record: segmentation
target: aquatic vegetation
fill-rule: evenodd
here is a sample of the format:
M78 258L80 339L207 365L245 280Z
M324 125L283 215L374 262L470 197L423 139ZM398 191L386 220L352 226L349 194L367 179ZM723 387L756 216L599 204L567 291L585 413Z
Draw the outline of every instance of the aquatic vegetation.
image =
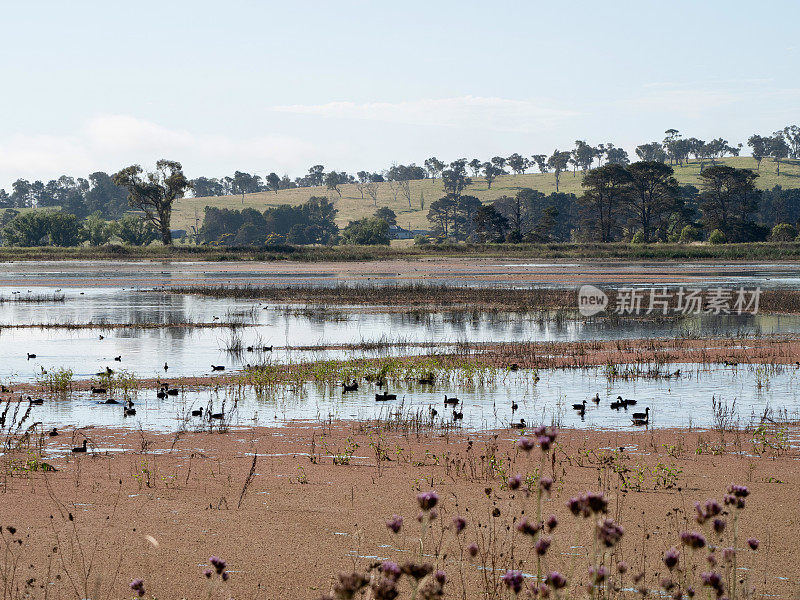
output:
M51 393L65 393L72 390L74 372L70 369L61 367L59 368L52 368L37 375L37 385L42 389Z

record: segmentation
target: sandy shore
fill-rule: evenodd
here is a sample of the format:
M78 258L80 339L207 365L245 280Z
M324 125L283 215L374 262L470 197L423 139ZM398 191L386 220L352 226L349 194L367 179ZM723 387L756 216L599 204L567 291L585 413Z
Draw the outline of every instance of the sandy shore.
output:
M540 464L538 448L529 455L516 449L517 430L469 435L387 431L360 424L293 423L284 428L235 430L226 434L191 433L160 435L127 430L90 429L43 438L45 457L58 472L11 471L8 461L25 459L20 453L5 454L0 510L5 540L20 539L17 581L32 579L33 597L79 597L130 598L129 580L143 577L149 598L195 598L205 596L209 583L201 574L211 554L226 558L231 576L218 597L315 598L328 589L336 572L366 567L375 557L407 561L419 543L417 492L436 489L442 502L431 530L449 541L451 517L462 514L468 523L460 546L451 542L445 558L426 557L448 572L447 598L461 598L461 576L471 598L480 597L485 585L480 560L456 560L469 542L502 553L497 568L512 555L535 570L528 539L513 531L524 502L531 517L534 501L508 489L504 481L511 474L535 475L538 469L556 479L541 514L559 516L546 566L567 573L573 582L585 581L591 526L568 512L565 500L585 490L604 491L609 501L609 515L624 526L625 534L610 564L624 559L652 589L664 575L663 551L678 543L678 532L695 528L693 501L722 497L729 483L747 484L751 494L739 521L740 575L765 592L785 597L800 574L800 550L793 535L800 511L795 495L800 479L797 448L755 452L751 434L742 432L670 431L613 432L561 431L552 463ZM405 516L405 525L398 536L388 531L384 521L393 514ZM681 563L685 571L707 570L702 550L692 565ZM68 452L85 438L90 442L86 456ZM744 541L752 535L762 542L757 553L747 549ZM765 439L774 442L782 430L769 429ZM426 536L426 555L436 546Z

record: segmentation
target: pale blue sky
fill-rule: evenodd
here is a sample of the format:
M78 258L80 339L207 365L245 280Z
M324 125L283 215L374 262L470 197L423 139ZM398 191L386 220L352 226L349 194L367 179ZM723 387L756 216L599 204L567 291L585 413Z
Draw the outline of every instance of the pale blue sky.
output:
M373 2L340 0L325 2L128 2L36 1L3 3L0 40L0 188L17 178L46 179L65 173L82 176L96 170L112 171L134 162L149 166L161 156L182 161L189 176L220 176L237 170L299 175L316 162L338 170L382 169L394 162L420 162L433 154L444 160L522 153L527 155L571 148L577 138L632 148L639 143L661 139L667 127L704 139L721 136L736 144L755 132L766 134L800 120L800 42L796 41L800 1L685 1L535 2Z

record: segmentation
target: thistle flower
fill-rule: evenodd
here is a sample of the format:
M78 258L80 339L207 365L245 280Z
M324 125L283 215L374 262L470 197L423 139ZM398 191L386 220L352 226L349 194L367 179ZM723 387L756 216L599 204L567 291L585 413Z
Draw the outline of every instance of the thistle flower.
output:
M401 567L401 572L407 575L418 581L425 577L433 571L433 567L429 564L421 564L410 562L406 562Z
M521 437L517 442L517 447L526 452L530 452L535 446L535 442L531 439L526 437Z
M521 591L523 580L522 572L518 570L509 570L501 577L501 581L516 594L517 594Z
M620 575L625 574L628 570L628 564L624 561L620 561L617 565L617 570Z
M553 571L547 575L546 579L546 583L555 589L562 589L567 585L567 581L565 577L557 571Z
M526 535L534 536L538 532L540 528L539 524L535 524L531 522L526 518L523 517L517 524L516 527L519 532Z
M717 560L715 555L712 550L707 556L706 559L707 561L712 567L717 565Z
M728 489L728 493L741 498L747 497L749 495L749 491L746 486L731 484Z
M603 494L599 492L589 492L572 498L567 501L567 505L571 512L576 516L588 517L592 514L606 513L608 504Z
M749 538L747 541L748 546L753 550L757 550L759 546L759 542L757 539L753 538Z
M680 555L677 549L673 548L667 550L663 558L663 561L665 565L669 570L673 570L678 563Z
M507 481L509 489L513 491L518 490L522 482L522 476L518 474L508 477L508 481Z
M380 566L380 570L383 575L388 578L394 581L398 580L401 574L401 570L399 566L396 562L390 561L384 561Z
M726 526L726 521L723 519L718 517L713 520L712 525L714 530L718 535L722 534Z
M734 548L729 547L724 549L723 549L722 553L724 561L729 563L732 562L735 556L736 552Z
M226 582L228 581L229 577L229 572L227 571L223 571L221 575L221 579Z
M705 586L710 587L716 591L718 596L722 594L724 590L723 582L722 577L719 573L715 571L709 572L704 572L700 574L701 580Z
M610 548L616 545L622 537L624 533L623 528L612 519L605 519L598 530L598 538L606 547Z
M442 570L438 570L434 572L433 577L439 585L443 585L447 582L447 577L446 573Z
M668 591L672 590L675 586L675 584L673 580L669 577L665 577L661 579L660 584L662 588L666 591Z
M399 595L396 589L396 580L385 577L374 577L370 584L370 588L373 600L395 600Z
M592 566L588 568L590 579L597 583L601 583L605 580L608 575L608 571L605 566L602 565L596 568Z
M557 515L551 514L548 518L546 522L547 527L549 531L553 531L557 526L558 524L558 520L556 516Z
M416 498L422 510L427 512L434 508L438 503L439 499L438 495L435 491L432 490L428 491L419 493Z
M393 515L391 519L387 520L386 524L387 528L391 530L393 533L397 534L401 530L403 522L403 517L398 515Z
M132 591L136 592L139 597L141 597L145 595L144 583L142 579L138 578L130 582L129 586Z
M702 548L706 545L706 541L704 536L700 532L692 531L685 531L680 534L681 540L683 544L690 547L694 549L698 549Z
M535 550L537 555L541 556L545 554L548 550L552 542L552 538L549 536L543 536L538 539L535 545Z
M478 548L477 544L473 543L472 543L467 547L467 551L470 557L474 558L478 553Z
M222 574L224 570L225 570L227 566L226 561L217 556L212 556L209 558L209 562L216 570L217 574Z
M344 600L350 600L362 589L369 583L369 577L357 572L350 573L340 573L338 576L338 581L334 584L333 589L337 598Z
M549 477L542 477L539 481L539 485L543 492L549 493L552 487L553 483L553 479Z
M211 569L205 569L203 573L206 578L211 578L211 577L213 573Z
M454 529L456 534L460 534L466 527L467 523L465 519L461 516L457 516L453 518L453 523Z

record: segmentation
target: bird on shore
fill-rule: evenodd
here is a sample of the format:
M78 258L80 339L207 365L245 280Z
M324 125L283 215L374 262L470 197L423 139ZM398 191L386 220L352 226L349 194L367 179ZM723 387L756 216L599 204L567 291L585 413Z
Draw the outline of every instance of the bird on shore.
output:
M640 412L632 414L632 420L633 424L638 425L644 425L648 424L649 420L649 407L647 407L644 413Z
M87 447L88 441L84 438L82 446L80 446L72 448L72 452L75 453L86 453L87 451Z
M448 398L448 397L445 393L444 399L444 403L447 407L449 405L456 406L459 404L460 400L456 397L452 397Z
M273 349L273 345L269 345L271 346L263 346L262 351L267 352L271 352Z

